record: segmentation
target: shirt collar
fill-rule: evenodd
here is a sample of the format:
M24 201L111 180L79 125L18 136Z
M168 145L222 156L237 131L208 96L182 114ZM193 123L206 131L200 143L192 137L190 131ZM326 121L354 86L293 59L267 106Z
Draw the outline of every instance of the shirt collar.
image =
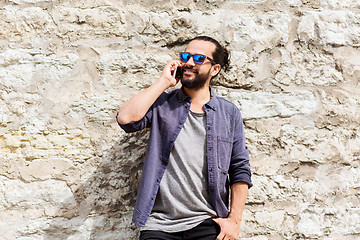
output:
M217 101L218 101L215 93L212 87L209 87L210 92L211 96L210 100L205 104L205 105L214 110L216 110L216 105ZM178 92L178 98L179 102L183 102L187 100L188 100L190 103L191 99L185 92L183 88L184 87L181 87Z
M178 92L178 98L179 102L183 102L188 99L191 101L191 99L185 92L183 88L184 87L181 87Z
M205 104L207 106L215 111L216 109L216 105L218 100L214 91L212 87L209 87L211 96L210 100Z

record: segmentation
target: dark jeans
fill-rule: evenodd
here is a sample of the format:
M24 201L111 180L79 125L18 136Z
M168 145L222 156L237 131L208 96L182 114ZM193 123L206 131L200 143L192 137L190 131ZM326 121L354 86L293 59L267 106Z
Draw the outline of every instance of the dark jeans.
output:
M212 219L208 219L203 222L197 226L189 230L180 232L172 233L168 233L160 231L153 231L149 230L141 231L140 238L140 240L215 240L218 235L220 232L220 228L217 223L215 223Z

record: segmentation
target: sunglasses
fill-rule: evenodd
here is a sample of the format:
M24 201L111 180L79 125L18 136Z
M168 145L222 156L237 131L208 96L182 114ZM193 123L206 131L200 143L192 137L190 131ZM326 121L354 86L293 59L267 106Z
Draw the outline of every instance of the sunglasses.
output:
M214 60L209 57L205 56L206 55L196 54L192 55L192 54L185 52L181 52L180 55L180 61L185 63L189 61L191 57L192 57L195 64L199 64L199 65L204 63L205 59L208 59L211 63L213 65L217 64L216 63Z

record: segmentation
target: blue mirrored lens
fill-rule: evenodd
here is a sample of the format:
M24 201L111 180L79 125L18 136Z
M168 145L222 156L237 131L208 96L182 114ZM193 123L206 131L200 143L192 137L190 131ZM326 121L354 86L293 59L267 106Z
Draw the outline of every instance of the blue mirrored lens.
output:
M180 60L183 62L187 62L191 57L192 56L188 53L181 53L180 56Z
M195 63L200 64L204 62L206 57L202 55L196 54L198 55L194 55L193 58Z

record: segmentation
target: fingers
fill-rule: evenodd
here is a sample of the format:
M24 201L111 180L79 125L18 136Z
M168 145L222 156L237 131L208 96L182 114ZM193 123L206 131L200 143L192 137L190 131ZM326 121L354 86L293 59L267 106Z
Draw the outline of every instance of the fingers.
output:
M224 220L225 219L219 218L214 218L211 220L215 221L221 228L222 223Z
M174 62L170 62L171 75L174 77L175 75L175 71L176 73L177 68L182 66L182 63L180 61L176 61Z
M177 67L182 66L182 62L181 62L178 60L172 60L168 62L165 66L163 70L163 74L167 77L172 77Z
M181 61L177 60L173 60L169 61L167 65L165 66L167 66L171 69L175 69L180 66L182 66L183 63Z
M165 65L159 80L162 81L166 82L166 85L167 83L169 87L172 87L176 85L177 83L177 81L173 76L174 73L176 68L181 65L181 62L178 60L171 60Z
M219 218L214 219L212 220L215 221L220 227L220 233L217 237L216 240L221 240L225 239L225 235L226 236L221 226L221 219Z
M220 233L216 239L217 240L224 240L225 239L225 235Z
M234 235L232 228L229 228L229 224L227 221L227 219L221 218L217 218L212 220L217 223L220 227L220 232L216 239L217 240L235 240L237 239Z

